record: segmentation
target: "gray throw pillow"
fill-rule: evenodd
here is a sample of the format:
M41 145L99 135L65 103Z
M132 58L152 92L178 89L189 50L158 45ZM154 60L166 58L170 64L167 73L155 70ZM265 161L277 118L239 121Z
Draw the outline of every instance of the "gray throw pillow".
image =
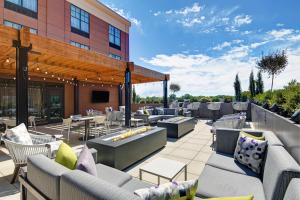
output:
M261 170L262 164L262 162L264 158L265 150L267 146L267 141L254 139L245 135L241 133L238 139L237 144L234 155L234 158L239 162L244 165L245 165L250 168L254 172L259 174Z
M78 158L77 162L77 166L76 168L80 170L90 174L94 176L97 176L97 171L95 162L93 157L87 146L84 146Z
M300 123L300 109L299 109L291 116L291 120L295 122L296 123Z

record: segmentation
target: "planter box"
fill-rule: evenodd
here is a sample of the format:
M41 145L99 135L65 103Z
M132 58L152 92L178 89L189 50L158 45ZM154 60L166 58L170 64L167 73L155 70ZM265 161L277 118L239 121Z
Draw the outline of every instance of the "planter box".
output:
M157 124L158 127L163 127L167 129L167 136L171 138L179 138L184 135L193 130L195 126L194 118L190 117L174 117L176 118L167 119L169 120L159 121Z
M156 151L162 148L166 145L167 139L167 134L166 129L157 127L144 133L135 135L122 140L117 141L113 142L114 141L108 139L121 133L112 134L98 138L87 141L87 145L89 148L93 148L98 151L97 158L98 162L117 169L122 170L128 167L147 156Z

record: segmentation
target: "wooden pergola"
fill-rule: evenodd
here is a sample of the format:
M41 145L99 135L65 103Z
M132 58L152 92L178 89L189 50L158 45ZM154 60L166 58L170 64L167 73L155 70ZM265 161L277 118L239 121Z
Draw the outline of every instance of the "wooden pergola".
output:
M132 62L127 62L114 59L100 53L75 47L67 43L55 40L30 33L29 28L25 28L18 30L0 25L0 74L9 77L15 77L16 81L17 107L17 124L24 122L27 123L27 102L28 76L55 81L65 81L72 84L77 87L79 82L98 84L125 85L125 104L126 108L125 117L125 124L128 125L131 114L131 84L164 81L164 99L167 101L167 81L170 79L168 75L136 65ZM168 102L165 102L166 107ZM76 104L76 97L74 100Z

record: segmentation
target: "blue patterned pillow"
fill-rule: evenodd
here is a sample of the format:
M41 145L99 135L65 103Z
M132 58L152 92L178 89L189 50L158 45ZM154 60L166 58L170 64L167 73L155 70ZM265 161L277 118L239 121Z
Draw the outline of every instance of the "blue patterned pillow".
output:
M136 190L134 193L142 199L145 200L171 200L175 199L182 200L193 200L196 194L198 184L198 180L189 180L191 181L176 182L172 182L164 184L159 186L141 189Z
M240 135L238 139L237 144L234 155L234 158L239 162L244 165L248 166L254 172L259 174L261 170L262 164L263 159L265 155L265 150L267 146L267 141L259 140L248 137L242 133L240 133Z

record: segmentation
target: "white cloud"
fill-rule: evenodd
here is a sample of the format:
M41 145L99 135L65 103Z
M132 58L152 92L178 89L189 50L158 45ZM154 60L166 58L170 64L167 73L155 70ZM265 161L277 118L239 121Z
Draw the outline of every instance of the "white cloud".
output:
M285 37L292 34L295 31L292 29L281 29L279 30L273 30L268 32L268 34L274 38L275 39L279 39L277 40L284 39L284 37Z
M221 50L227 47L230 47L231 45L231 43L229 42L225 42L227 41L223 42L222 44L219 44L211 49L215 50Z
M187 15L193 13L199 13L201 9L201 5L200 7L199 3L194 3L192 7L186 7L182 9L178 10L175 10L174 13L186 16Z
M158 11L152 14L155 16L158 16L162 14L160 13L162 12Z
M300 34L296 35L293 35L288 38L289 40L295 42L300 41Z
M237 15L234 19L234 21L235 25L239 27L240 26L244 25L245 24L249 24L253 21L252 20L251 16L247 15Z
M252 69L256 75L257 71L256 64L258 57L254 57L249 54L251 51L250 46L242 45L238 47L234 47L230 50L222 55L217 57L213 57L203 54L186 55L182 54L173 54L169 55L163 54L157 55L149 59L143 59L143 61L149 64L162 67L164 68L165 73L170 73L171 77L171 82L179 83L182 89L177 95L182 95L186 93L194 95L212 95L223 94L234 95L233 85L234 77L238 73L241 80L242 88L244 90L248 90L249 81L248 78ZM275 88L281 88L285 85L292 79L299 79L300 75L300 70L299 66L300 62L300 46L298 49L288 50L288 58L289 62L288 66L284 72L276 77L274 85ZM143 96L152 95L162 96L162 85L159 84L146 87L143 85L137 87L138 94ZM265 88L269 90L271 81L265 73L263 76L265 84Z
M279 27L283 27L285 25L282 23L277 23L276 26Z
M250 44L250 48L254 49L265 44L269 42L270 41L265 41L261 42L257 42Z

